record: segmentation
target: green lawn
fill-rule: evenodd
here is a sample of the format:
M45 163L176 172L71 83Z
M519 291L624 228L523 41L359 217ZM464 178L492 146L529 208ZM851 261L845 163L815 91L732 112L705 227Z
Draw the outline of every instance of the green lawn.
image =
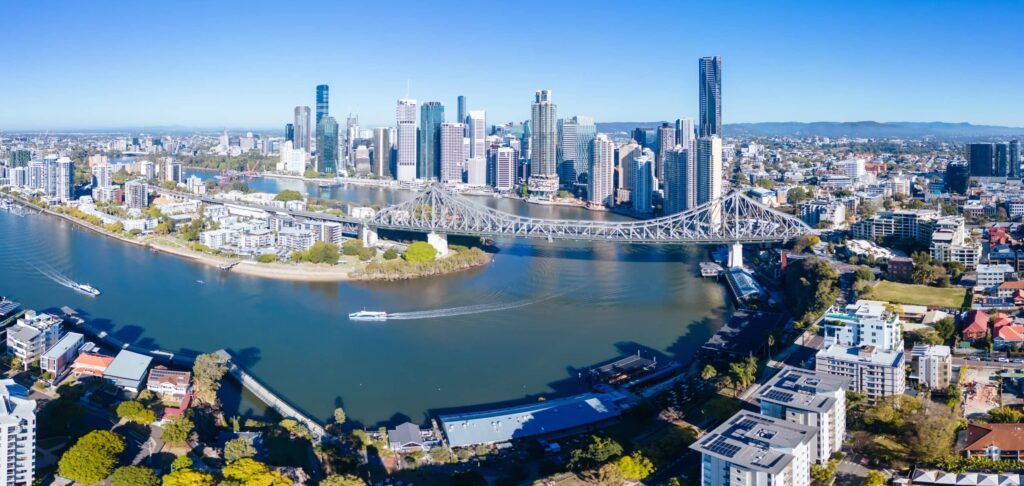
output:
M960 287L941 288L922 285L908 284L886 281L880 281L872 287L867 298L903 304L950 308L959 308L963 306L967 289Z

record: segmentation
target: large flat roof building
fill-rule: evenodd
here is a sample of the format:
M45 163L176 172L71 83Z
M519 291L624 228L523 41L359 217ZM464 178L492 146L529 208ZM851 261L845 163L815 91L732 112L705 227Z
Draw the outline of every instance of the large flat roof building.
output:
M904 369L905 361L904 351L882 351L872 346L848 347L836 344L819 351L816 356L815 370L822 373L851 379L850 390L865 394L872 401L885 397L904 393L906 374Z
M810 481L811 444L817 432L816 428L766 416L742 410L689 447L702 455L702 486L758 486L772 484L778 485L807 486Z
M122 350L117 355L104 372L103 376L119 387L134 392L138 392L141 388L142 383L148 369L152 361L151 357L130 351L126 350Z
M760 404L762 414L791 422L818 428L818 432L812 445L811 458L821 464L827 463L831 454L840 450L846 432L845 411L846 390L850 384L850 379L844 377L828 375L814 371L786 366L758 390L756 397Z

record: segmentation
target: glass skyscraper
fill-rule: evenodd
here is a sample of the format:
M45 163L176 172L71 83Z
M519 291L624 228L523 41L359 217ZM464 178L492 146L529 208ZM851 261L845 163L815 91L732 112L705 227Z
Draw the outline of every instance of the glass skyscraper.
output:
M721 107L721 56L699 58L699 106L700 114L699 137L722 136Z
M535 100L531 107L531 121L530 128L532 132L530 173L529 188L532 192L549 195L558 191L558 180L556 171L557 121L557 107L552 100L552 94L550 90L538 90L535 95Z
M465 119L467 115L466 96L460 95L457 99L457 123L466 123Z
M440 146L441 125L444 121L444 105L434 100L423 103L420 107L420 121L417 177L424 180L435 179L439 177L441 151Z
M329 115L329 89L328 85L318 85L316 88L316 116L315 121L318 128L323 118Z
M339 131L337 122L333 117L327 116L322 121L317 130L318 135L317 144L317 163L319 172L331 175L336 174L338 165Z

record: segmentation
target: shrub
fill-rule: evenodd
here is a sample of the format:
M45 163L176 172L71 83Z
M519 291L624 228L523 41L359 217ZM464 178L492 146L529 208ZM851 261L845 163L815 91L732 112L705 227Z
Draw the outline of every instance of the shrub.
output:
M427 242L413 242L406 250L404 256L405 260L412 263L421 263L433 261L437 255L437 250Z
M257 256L256 261L260 263L272 263L278 261L278 256L275 254L269 253L267 254L262 254Z
M386 260L393 260L397 258L399 256L397 251L392 247L390 248L389 248L384 252L383 257Z

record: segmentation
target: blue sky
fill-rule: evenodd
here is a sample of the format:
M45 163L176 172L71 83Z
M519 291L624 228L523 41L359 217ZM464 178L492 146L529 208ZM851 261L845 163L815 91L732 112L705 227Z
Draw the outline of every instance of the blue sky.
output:
M1024 5L1022 1L871 1L827 2L541 1L481 2L459 1L288 1L136 2L55 0L8 2L0 9L0 129L95 128L158 125L277 128L289 121L294 105L313 105L315 84L331 85L331 114L359 113L364 126L393 123L395 99L405 96L407 79L414 99L442 101L452 119L457 95L466 94L471 109L487 109L489 123L527 119L534 90L552 88L561 116L590 115L601 121L651 121L697 115L697 58L706 54L723 56L723 118L726 123L766 121L949 121L1024 126L1024 38L1020 26Z

